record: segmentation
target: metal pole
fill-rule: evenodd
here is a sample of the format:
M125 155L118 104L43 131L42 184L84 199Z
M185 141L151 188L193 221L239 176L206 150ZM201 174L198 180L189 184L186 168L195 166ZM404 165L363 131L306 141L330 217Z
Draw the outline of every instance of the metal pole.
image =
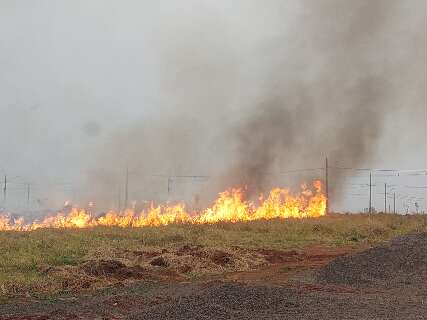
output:
M369 212L371 215L372 211L372 172L370 172L369 189Z
M393 211L395 215L396 213L396 193L394 193L393 198L394 205L393 206Z
M7 177L8 176L4 175L4 181L3 196L4 202L6 202L7 194Z
M328 159L326 156L325 171L325 185L326 203L326 214L329 214L330 210L329 201L329 170L328 163Z
M125 187L125 204L124 202L125 209L127 209L128 203L128 196L129 180L129 171L127 166L126 170Z
M384 192L384 213L387 213L387 185L385 182L384 187L385 187Z
M121 199L122 201L121 196L121 186L119 186L118 191L118 211L121 211L122 210L121 203Z
M27 204L29 210L30 207L30 184L27 184Z

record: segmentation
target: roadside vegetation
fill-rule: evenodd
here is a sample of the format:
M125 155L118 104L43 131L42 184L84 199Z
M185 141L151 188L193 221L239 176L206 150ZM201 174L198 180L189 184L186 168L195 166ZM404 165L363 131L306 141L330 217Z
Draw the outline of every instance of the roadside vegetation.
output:
M336 215L321 218L257 221L245 223L221 223L210 225L171 225L163 227L131 228L100 227L85 229L42 229L29 232L0 232L0 297L44 295L103 287L125 281L153 280L191 278L211 271L215 273L252 269L266 262L257 255L251 253L262 249L277 250L299 250L311 246L342 247L346 246L365 247L376 245L397 236L413 232L427 231L427 216L419 215L408 216L379 214L375 215ZM167 273L168 277L161 277Z

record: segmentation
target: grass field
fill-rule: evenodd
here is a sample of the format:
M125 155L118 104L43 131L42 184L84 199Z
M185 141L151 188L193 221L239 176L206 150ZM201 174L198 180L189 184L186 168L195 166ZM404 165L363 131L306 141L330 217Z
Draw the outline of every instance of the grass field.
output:
M203 225L171 225L163 227L143 228L139 229L99 227L88 229L70 229L64 230L42 229L30 232L0 232L0 294L3 298L19 295L48 295L60 292L88 288L107 286L113 283L104 277L85 276L79 267L89 261L118 260L133 268L139 265L149 265L136 254L169 249L173 251L186 245L199 246L214 253L225 252L231 248L242 250L269 249L283 250L308 247L312 245L331 246L368 246L378 244L396 236L416 231L427 231L427 216L416 215L406 216L377 214L379 215L333 215L317 219L257 221L246 223ZM255 267L246 263L242 259L234 265L235 270ZM201 268L192 273L188 273L189 278L209 269L205 263L205 269ZM79 279L75 282L87 284L80 286L73 282L74 277ZM216 272L226 269L220 268Z

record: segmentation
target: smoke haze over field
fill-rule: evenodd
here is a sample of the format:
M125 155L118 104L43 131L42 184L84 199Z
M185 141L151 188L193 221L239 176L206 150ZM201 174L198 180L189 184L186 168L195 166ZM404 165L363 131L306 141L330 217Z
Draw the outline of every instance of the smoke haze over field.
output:
M254 195L274 185L295 185L306 179L322 176L321 170L295 176L274 175L290 169L321 167L327 155L333 164L357 167L425 167L423 142L415 142L423 132L423 122L426 116L427 50L424 34L427 27L427 4L423 1L366 0L354 1L326 0L263 1L259 0L215 1L107 1L33 2L2 0L0 4L0 110L2 117L0 171L11 177L10 206L19 207L28 183L32 185L32 200L40 207L57 206L66 199L82 202L94 200L104 207L117 206L119 196L123 199L123 186L126 167L130 174L130 199L191 199L196 194L210 202L215 194L230 186L244 186ZM347 174L333 172L332 194L336 208L345 207L347 200L340 197ZM210 179L173 178L170 182L173 192L167 194L167 175L210 175Z

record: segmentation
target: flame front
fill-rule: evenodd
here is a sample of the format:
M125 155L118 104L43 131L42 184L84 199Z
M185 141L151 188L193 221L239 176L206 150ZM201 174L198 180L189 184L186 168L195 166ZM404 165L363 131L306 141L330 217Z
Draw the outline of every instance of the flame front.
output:
M243 190L239 188L228 190L219 194L218 198L211 207L199 212L191 213L187 212L183 203L173 205L153 206L139 214L130 209L120 212L111 211L100 217L93 217L87 210L74 208L67 214L60 212L39 222L36 221L30 224L25 224L23 218L13 219L5 215L0 215L0 231L28 231L43 228L85 228L99 226L134 227L157 226L163 226L175 223L198 224L207 224L221 222L239 222L280 218L301 218L320 217L326 215L326 198L322 191L322 185L320 181L315 181L312 188L303 185L301 194L294 195L287 189L275 188L271 190L267 197L261 195L257 203L245 199Z

